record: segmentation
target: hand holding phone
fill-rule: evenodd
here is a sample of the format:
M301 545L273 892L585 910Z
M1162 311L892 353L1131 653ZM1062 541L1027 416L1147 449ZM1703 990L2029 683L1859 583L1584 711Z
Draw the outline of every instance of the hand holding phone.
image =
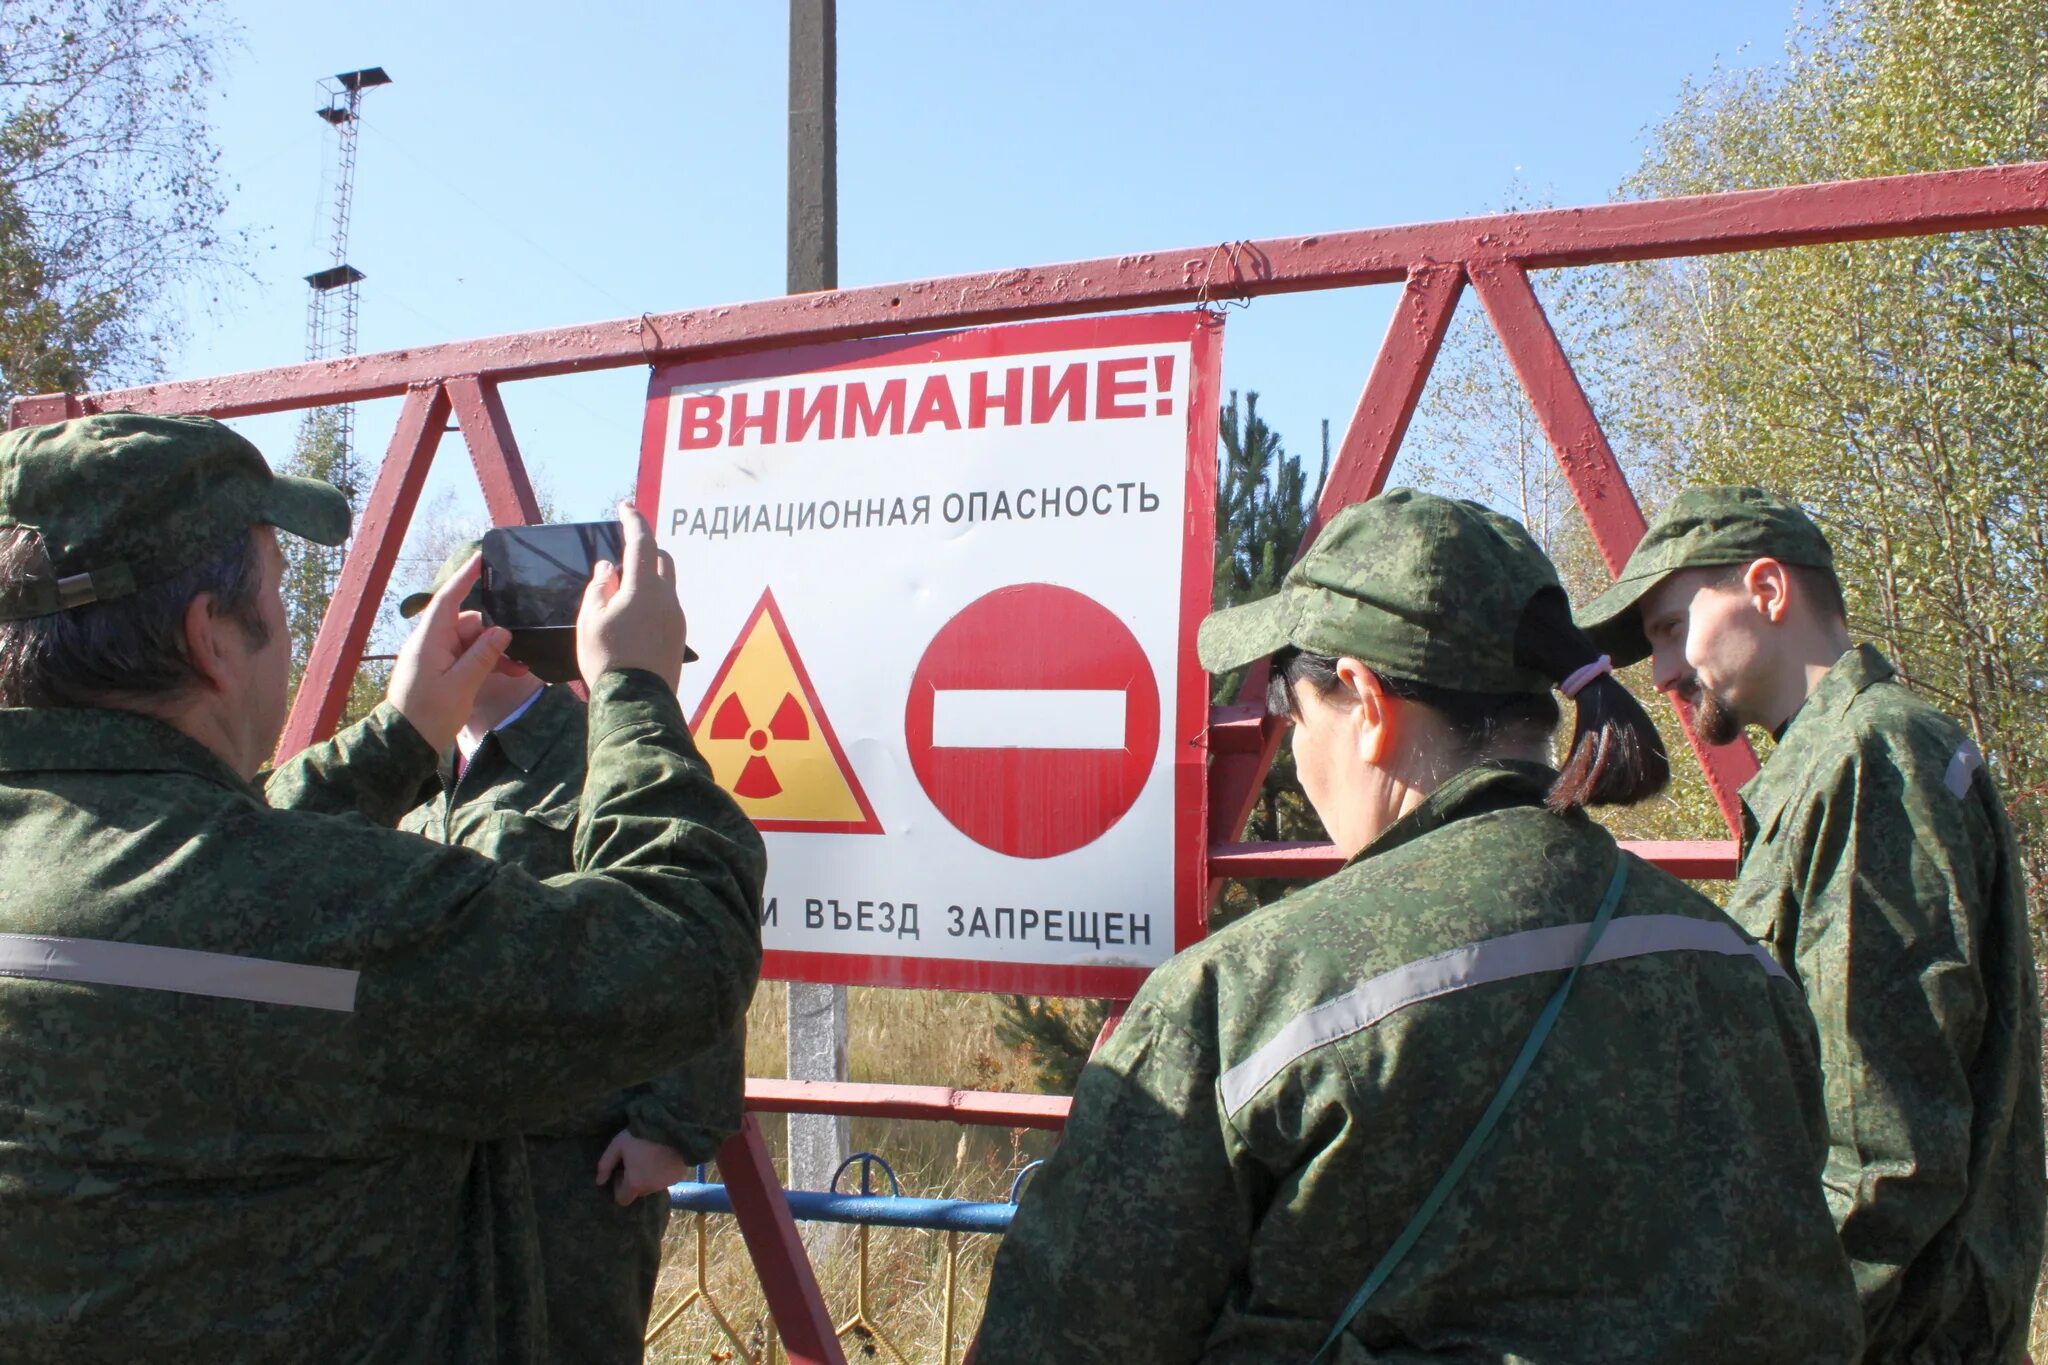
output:
M468 718L483 680L492 672L510 640L504 629L482 626L473 615L466 615L460 605L481 571L480 559L475 558L436 591L400 651L388 685L387 698L437 753L453 746L460 727Z
M669 556L657 548L649 526L629 502L619 504L623 543L617 563L600 562L585 591L576 620L576 641L579 669L585 682L593 685L605 672L633 667L655 673L673 687L678 686L685 653L686 619L676 593L674 565Z

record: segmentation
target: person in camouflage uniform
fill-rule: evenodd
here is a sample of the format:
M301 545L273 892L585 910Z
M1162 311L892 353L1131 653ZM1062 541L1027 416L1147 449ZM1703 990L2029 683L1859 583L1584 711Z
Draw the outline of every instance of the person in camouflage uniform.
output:
M1669 776L1654 727L1574 628L1553 568L1521 526L1476 505L1398 489L1337 514L1272 598L1211 615L1198 640L1211 672L1273 660L1272 710L1290 716L1301 786L1348 862L1341 871L1223 929L1153 972L1079 1083L1064 1139L1027 1191L994 1265L980 1365L1065 1362L1684 1362L1701 1365L1855 1360L1861 1341L1852 1281L1818 1185L1824 1131L1810 1020L1782 967L1698 893L1626 853L1581 807L1645 798ZM1558 713L1551 687L1576 696L1576 729L1561 773L1543 762Z
M2022 875L2003 804L1974 738L1900 683L1880 651L1851 641L1828 541L1799 507L1758 488L1716 487L1683 492L1650 527L1611 589L1583 609L1580 622L1621 663L1654 656L1654 685L1694 704L1698 730L1710 743L1734 742L1749 724L1771 731L1778 744L1743 792L1742 863L1728 909L1803 986L1818 1026L1831 1140L1824 1175L1828 1198L1858 1281L1873 1362L2011 1362L2022 1358L2043 1251L2044 1194L2040 1016Z
M274 477L251 444L206 419L110 414L0 436L0 715L0 1225L0 1355L28 1362L542 1361L547 1348L538 1249L521 1133L546 1127L730 1035L758 975L762 842L695 753L675 697L684 625L668 567L629 508L621 566L599 568L578 618L579 654L591 686L587 767L568 872L550 879L391 829L416 801L509 638L457 611L478 570L468 566L429 605L395 665L389 698L348 736L299 759L280 809L254 783L285 718L289 664L275 527L334 545L349 531L347 504L330 486Z
M551 1360L565 1365L639 1360L662 1258L663 1237L669 1218L666 1187L710 1159L742 1122L745 1032L738 1028L683 1066L527 1134L524 1144L539 1228ZM398 828L475 851L544 879L570 872L585 775L588 708L566 685L545 685L519 665L504 662L479 687L475 706L442 765L429 797L400 819ZM410 594L399 606L403 618L416 617L481 547L474 541L451 556L427 591ZM474 588L464 606L479 602Z

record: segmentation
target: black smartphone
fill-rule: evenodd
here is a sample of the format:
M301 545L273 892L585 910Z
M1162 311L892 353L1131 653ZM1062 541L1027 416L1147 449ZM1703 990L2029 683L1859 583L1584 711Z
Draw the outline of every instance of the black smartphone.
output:
M482 537L483 570L480 582L483 612L489 622L514 631L572 627L595 563L601 559L617 563L622 556L623 532L618 521L493 528Z
M618 521L493 528L482 539L483 568L479 586L483 616L488 624L503 626L513 633L506 654L549 683L569 682L578 676L575 643L575 622L594 564L601 559L617 564L622 557L623 531Z

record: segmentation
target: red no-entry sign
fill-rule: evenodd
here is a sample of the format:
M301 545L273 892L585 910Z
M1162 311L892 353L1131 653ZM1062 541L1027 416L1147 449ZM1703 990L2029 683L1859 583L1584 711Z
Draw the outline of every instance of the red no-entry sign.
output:
M1113 827L1138 798L1157 760L1160 713L1158 686L1145 652L1129 628L1100 602L1069 588L1036 582L1000 588L971 602L937 631L913 674L905 715L906 747L913 770L934 807L960 832L986 848L1018 858L1050 858L1089 845Z

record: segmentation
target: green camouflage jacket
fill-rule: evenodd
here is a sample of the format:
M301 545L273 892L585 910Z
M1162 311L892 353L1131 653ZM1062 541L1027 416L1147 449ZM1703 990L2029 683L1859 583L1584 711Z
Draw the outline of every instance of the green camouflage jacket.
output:
M1897 682L1885 658L1867 645L1844 655L1789 723L1767 765L1744 789L1744 857L1729 913L1768 945L1804 988L1817 1023L1831 1141L1823 1179L1862 1294L1872 1362L2011 1362L2022 1358L2043 1250L2044 1195L2040 1017L2022 879L2004 809L1976 746L1960 728Z
M1081 1082L1062 1144L1031 1185L996 1260L979 1355L981 1365L1065 1362L1305 1362L1476 1124L1583 938L1622 852L1597 824L1540 808L1551 772L1528 764L1487 764L1464 771L1332 877L1228 927L1154 972ZM1823 1128L1810 1022L1784 972L1713 906L1681 883L1631 858L1622 901L1546 1045L1487 1146L1411 1253L1345 1335L1333 1359L1346 1362L1848 1362L1861 1339L1852 1283L1818 1184Z
M0 710L0 1225L0 1342L11 1361L533 1361L543 1349L533 1219L519 1144L490 1141L551 1123L726 1035L741 1017L758 972L762 843L695 754L673 693L651 674L621 671L602 678L591 703L588 771L571 875L549 880L390 830L431 776L437 757L394 709L381 706L346 743L321 746L294 767L294 809L274 809L199 744L141 715L108 711Z
M692 1162L708 1162L741 1124L744 1082L744 1029L738 1029L679 1068L537 1129L524 1142L540 1245L550 1358L560 1362L628 1360L639 1355L659 1274L669 1210L664 1195L649 1195L625 1209L592 1180L599 1154L622 1127L675 1149ZM550 686L536 694L516 720L491 731L459 773L449 753L427 799L401 819L399 828L473 850L545 878L572 870L573 842L585 776L587 708L566 686Z
M429 798L401 818L398 828L441 842L464 847L546 878L571 871L574 834L585 773L587 707L565 686L549 686L542 691L516 723L488 736L458 780L451 759L444 759ZM694 1162L710 1162L723 1141L738 1130L743 1106L744 1036L735 1032L675 1070L536 1130L546 1135L607 1137L628 1126L636 1135L672 1147Z

